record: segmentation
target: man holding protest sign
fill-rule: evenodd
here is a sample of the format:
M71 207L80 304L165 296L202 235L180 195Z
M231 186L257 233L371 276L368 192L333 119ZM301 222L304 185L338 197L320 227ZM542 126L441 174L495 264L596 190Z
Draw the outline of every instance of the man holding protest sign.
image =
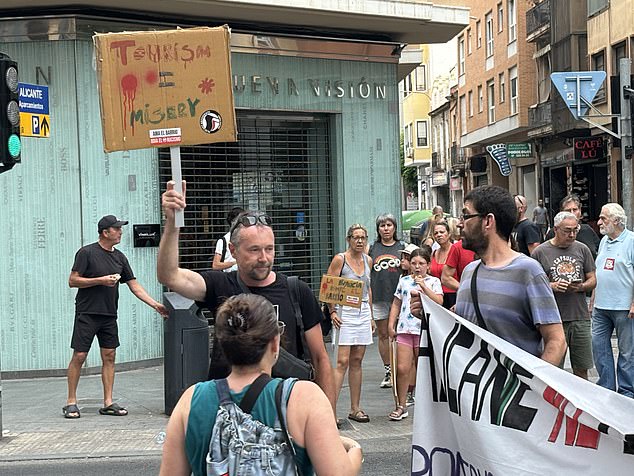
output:
M238 271L228 273L212 270L199 273L179 267L179 253L178 248L179 230L175 225L175 212L186 208L184 182L182 194L174 190L174 182L170 181L162 198L162 205L166 219L159 249L157 274L159 281L185 297L202 302L214 313L226 298L246 291L263 296L276 306L278 319L286 323L285 349L291 354L300 358L310 355L315 371L315 380L335 407L334 378L329 358L324 345L321 329L322 312L310 288L302 282L298 283L304 336L307 348L302 348L301 330L296 320L287 277L272 271L275 252L275 239L269 215L256 212L246 212L236 219L230 231L230 250L238 266ZM229 367L215 344L210 367L209 378L223 378L228 376Z
M554 365L559 365L566 351L566 343L558 309L546 275L536 261L511 249L508 243L516 218L515 201L508 191L498 186L481 186L470 191L465 198L463 211L459 221L463 232L463 247L475 252L482 259L469 264L464 270L457 296L456 313L528 352ZM422 314L422 306L419 295L412 298L412 313Z

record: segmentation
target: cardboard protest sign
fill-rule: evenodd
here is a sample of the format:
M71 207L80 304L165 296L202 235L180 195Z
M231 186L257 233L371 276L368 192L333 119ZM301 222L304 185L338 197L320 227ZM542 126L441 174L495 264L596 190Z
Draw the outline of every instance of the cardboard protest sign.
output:
M555 475L603 474L607 471L614 475L631 474L634 463L634 400L599 386L549 364L439 306L423 295L423 306L429 318L423 319L416 380L416 401L413 430L411 474L484 475Z
M94 36L103 130L104 148L106 152L154 147L177 146L236 141L235 115L231 82L229 43L230 30L227 26L215 28L204 28L99 34Z
M319 301L334 304L344 305L357 308L361 308L363 291L363 282L359 280L344 278L336 276L323 275L321 281Z

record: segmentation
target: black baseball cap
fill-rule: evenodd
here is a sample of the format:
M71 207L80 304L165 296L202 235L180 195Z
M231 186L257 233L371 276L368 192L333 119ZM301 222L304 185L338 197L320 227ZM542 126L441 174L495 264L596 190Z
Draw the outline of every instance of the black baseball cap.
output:
M111 227L121 227L128 224L128 221L119 220L113 215L106 215L99 220L98 225L98 233L100 233L104 230Z

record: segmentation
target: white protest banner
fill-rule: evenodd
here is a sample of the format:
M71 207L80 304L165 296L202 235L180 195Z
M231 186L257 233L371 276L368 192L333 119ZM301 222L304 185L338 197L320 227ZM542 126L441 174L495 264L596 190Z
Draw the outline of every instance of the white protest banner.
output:
M621 475L634 474L634 400L605 389L545 362L531 355L450 312L423 296L423 305L428 318L423 320L417 376L412 451L412 476L451 475L483 476L504 475Z

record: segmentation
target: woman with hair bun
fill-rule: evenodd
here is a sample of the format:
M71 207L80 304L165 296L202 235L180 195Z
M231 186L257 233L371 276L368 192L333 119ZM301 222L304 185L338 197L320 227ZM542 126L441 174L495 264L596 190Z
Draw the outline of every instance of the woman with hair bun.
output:
M218 310L216 320L216 331L218 342L231 367L231 372L227 378L231 398L238 405L252 383L263 373L270 375L272 367L278 358L284 326L278 319L273 305L263 297L252 294L241 294L227 299ZM352 439L339 436L332 408L324 393L316 384L306 381L295 381L288 398L286 419L287 427L296 454L295 461L303 476L318 474L334 474L355 475L360 471L362 459L361 446ZM198 383L186 390L175 407L168 424L160 475L206 475L206 458L219 405L216 387L217 380ZM281 379L273 379L263 388L250 412L253 418L270 427L274 426L277 415L275 403L275 390Z

